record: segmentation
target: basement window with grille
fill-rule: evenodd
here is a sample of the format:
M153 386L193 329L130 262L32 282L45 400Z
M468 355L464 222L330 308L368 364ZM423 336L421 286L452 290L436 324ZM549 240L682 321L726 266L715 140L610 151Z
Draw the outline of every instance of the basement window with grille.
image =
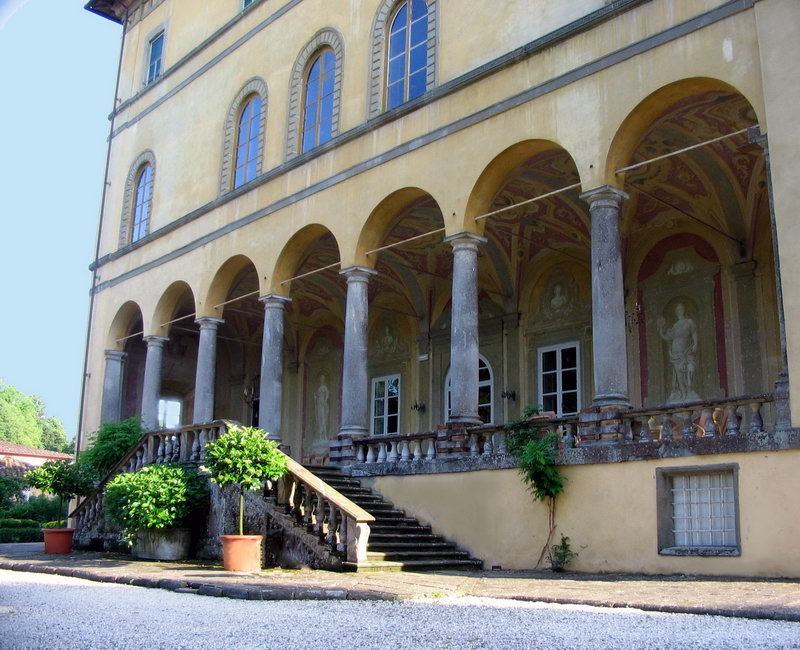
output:
M657 491L658 542L660 555L723 556L740 556L740 541L738 505L738 464L691 467L661 468L656 469Z

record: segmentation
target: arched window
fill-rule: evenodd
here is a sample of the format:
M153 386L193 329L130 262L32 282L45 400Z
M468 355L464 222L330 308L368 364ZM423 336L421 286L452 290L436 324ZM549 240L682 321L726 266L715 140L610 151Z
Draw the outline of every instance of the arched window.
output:
M224 194L254 179L261 173L266 125L267 101L267 86L263 79L254 76L239 91L231 104L227 114L225 125L220 185L220 193Z
M399 4L390 23L386 78L387 88L387 108L391 109L424 93L427 88L428 46L428 22L429 8L426 0L405 0Z
M306 79L304 95L304 109L302 143L302 149L303 153L331 139L333 130L334 84L336 69L335 55L331 49L325 48L316 57L310 65Z
M233 187L236 188L254 179L258 174L258 163L259 159L262 101L258 95L252 95L246 102L239 117L237 136L236 155Z
M136 182L135 201L133 211L133 217L132 221L130 243L134 243L148 234L152 196L153 174L153 167L148 163L143 166L138 174Z
M337 136L339 131L339 118L344 57L344 46L342 36L335 30L329 27L321 30L308 42L298 55L292 70L290 86L286 159L290 159L309 151Z
M478 413L481 421L486 424L494 422L494 413L493 409L494 399L493 376L491 366L486 358L481 355L479 356ZM451 413L451 374L449 369L445 381L445 412L448 419Z
M119 247L125 247L149 235L152 212L152 207L156 168L156 160L152 151L146 150L137 157L131 166L126 180L123 201L119 243Z

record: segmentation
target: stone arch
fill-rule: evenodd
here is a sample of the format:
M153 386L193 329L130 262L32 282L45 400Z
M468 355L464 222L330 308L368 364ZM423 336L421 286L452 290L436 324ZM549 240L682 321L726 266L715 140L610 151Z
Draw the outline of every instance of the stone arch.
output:
M361 229L356 249L356 264L373 269L378 259L375 255L365 255L368 251L376 249L382 245L397 216L408 204L426 197L434 198L428 192L417 187L407 187L395 191L384 198L372 211Z
M291 282L286 282L293 277L307 252L313 243L321 237L328 235L333 236L334 243L339 251L339 244L332 232L323 225L314 223L307 225L295 233L283 247L277 259L271 275L270 293L288 295L291 289Z
M220 195L232 190L237 130L239 119L246 101L255 95L259 96L262 102L257 159L257 175L261 174L266 134L266 123L268 91L266 82L260 77L253 77L240 89L229 108L224 125L223 150L220 183Z
M187 292L191 295L192 305L196 305L195 296L189 284L182 280L178 280L170 284L168 288L164 291L159 299L153 314L152 321L146 326L145 333L147 335L168 336L170 328L169 321L173 319L176 311L180 304L181 299L185 296Z
M232 284L237 277L246 267L251 266L258 272L256 265L248 256L238 254L231 257L222 264L214 275L208 287L201 295L201 299L198 303L198 318L207 316L220 318L224 309L218 306L227 299Z
M144 150L133 162L126 180L123 198L122 216L120 226L119 245L120 249L130 244L130 234L135 204L136 182L140 172L145 165L150 165L152 169L152 183L150 212L145 235L149 233L153 210L153 200L156 184L156 163L155 154L150 150Z
M386 38L388 27L388 22L393 15L395 8L401 0L381 0L373 22L369 82L369 88L367 114L371 118L385 111L385 93L386 63L387 51ZM439 0L426 0L428 7L427 66L426 88L429 90L436 85L438 45Z
M344 58L344 41L342 36L335 28L327 27L318 32L303 48L297 58L292 71L289 92L289 103L286 159L291 159L299 155L301 143L300 132L301 115L303 104L303 93L308 65L313 59L315 54L326 48L330 48L333 52L335 57L335 66L332 123L331 137L338 135Z
M134 301L130 300L121 305L113 319L107 335L106 344L106 349L121 351L124 349L125 341L124 339L131 334L130 329L138 321L143 321L143 313L141 307Z
M495 157L484 169L473 186L469 196L461 230L483 234L485 227L485 221L476 222L474 218L490 211L490 207L512 171L527 160L538 154L553 150L566 150L557 143L547 140L525 140L509 147ZM576 166L574 173L578 174ZM570 156L574 166L574 159Z
M647 96L622 120L610 144L605 163L605 177L608 184L621 187L624 176L616 174L616 170L627 166L636 148L650 127L664 111L665 107L672 106L682 99L692 95L710 91L720 91L740 95L746 98L755 112L754 104L737 88L719 79L704 77L694 77L679 80L662 87Z

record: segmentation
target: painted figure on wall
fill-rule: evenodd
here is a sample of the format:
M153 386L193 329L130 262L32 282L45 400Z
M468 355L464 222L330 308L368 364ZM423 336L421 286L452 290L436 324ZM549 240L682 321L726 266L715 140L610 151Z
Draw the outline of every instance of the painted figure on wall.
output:
M694 320L686 315L683 303L678 303L675 308L675 322L668 328L663 317L658 318L659 335L669 344L669 357L672 368L672 390L668 399L668 403L676 403L697 400L701 399L694 387L695 376L697 365L698 333Z
M326 375L322 374L320 377L320 383L314 394L314 400L316 420L316 432L321 438L327 435L329 405L329 390L327 386L327 382Z

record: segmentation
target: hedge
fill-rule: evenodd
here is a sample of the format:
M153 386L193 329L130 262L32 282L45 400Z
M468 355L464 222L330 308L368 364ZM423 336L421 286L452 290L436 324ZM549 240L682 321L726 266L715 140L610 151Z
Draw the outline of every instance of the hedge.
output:
M34 519L6 518L0 518L0 528L28 528L41 527L40 523Z
M40 542L43 541L43 534L40 528L0 528L0 543Z

